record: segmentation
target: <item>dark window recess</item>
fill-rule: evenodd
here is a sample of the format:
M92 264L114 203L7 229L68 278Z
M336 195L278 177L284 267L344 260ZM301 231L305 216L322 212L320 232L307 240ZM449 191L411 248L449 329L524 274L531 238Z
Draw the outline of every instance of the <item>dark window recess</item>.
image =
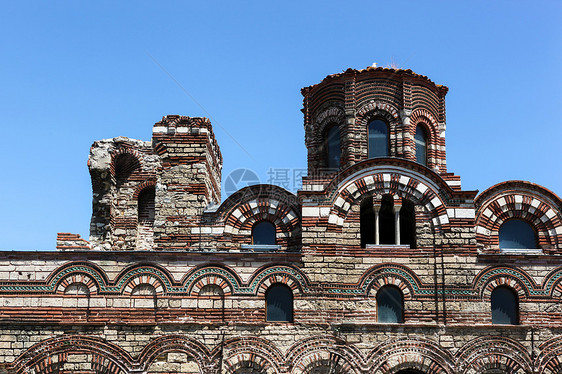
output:
M293 321L293 295L292 291L288 286L281 284L274 284L266 292L266 321L291 322Z
M385 323L403 323L403 296L401 290L393 286L383 286L378 292L376 297L377 309L377 321Z
M389 157L389 142L388 125L384 121L380 120L375 120L370 122L368 126L368 158L383 157Z
M520 219L512 219L503 223L499 231L499 243L500 249L533 249L538 247L535 230L525 221Z
M415 210L414 205L411 201L407 200L403 200L402 206L400 212L400 244L410 245L410 248L416 248L415 235Z
M138 222L146 224L153 224L155 215L155 188L146 188L139 194L138 201Z
M379 214L379 232L380 244L395 244L395 216L393 208L394 204L394 198L390 195L383 195L381 202L381 206Z
M117 156L114 161L114 169L116 181L118 185L120 185L127 181L130 176L135 170L140 169L140 164L136 157L128 153L124 153Z
M416 128L415 139L416 162L423 165L427 165L427 135L425 130L420 124Z
M361 203L360 208L360 228L361 248L366 248L366 244L375 244L375 213L373 207L373 200L371 196L367 196Z
M332 125L326 133L325 141L326 157L326 167L331 170L338 170L340 167L341 147L340 146L340 133L338 125Z
M507 324L514 325L518 324L518 298L515 292L511 288L503 286L499 286L492 291L491 298L492 324Z
M267 221L263 221L256 223L253 229L252 234L252 244L257 245L275 245L276 233L275 225Z

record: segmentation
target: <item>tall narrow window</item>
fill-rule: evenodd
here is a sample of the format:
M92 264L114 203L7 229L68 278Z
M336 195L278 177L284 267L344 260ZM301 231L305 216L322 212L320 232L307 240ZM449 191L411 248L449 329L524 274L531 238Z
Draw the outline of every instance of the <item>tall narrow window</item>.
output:
M535 230L525 221L520 219L511 219L502 224L499 230L499 243L500 249L533 249L538 247Z
M416 162L423 165L427 165L427 134L425 130L421 124L416 127L415 140Z
M511 288L504 286L500 286L492 290L491 299L492 324L509 324L513 325L518 324L518 299L516 293Z
M144 224L152 226L154 221L155 211L155 188L146 188L139 193L138 202L138 222Z
M375 231L376 219L375 212L373 208L373 200L372 196L368 196L361 202L360 209L360 228L361 248L366 248L366 244L375 244Z
M326 168L333 170L338 170L340 167L340 158L341 154L340 139L340 135L339 126L333 124L326 133L325 142L324 146L326 151Z
M155 203L155 187L148 187L141 191L138 197L138 214L136 248L140 250L151 250L154 246L154 235Z
M375 120L370 122L368 126L368 158L383 157L389 157L389 136L388 125L384 121L380 120Z
M394 202L394 198L390 195L384 195L381 201L381 205L379 215L379 232L380 244L396 244L395 237L395 223Z
M266 298L266 317L267 321L293 322L293 294L291 289L287 286L283 284L273 284L267 291L265 296Z
M260 221L254 225L252 232L252 244L257 245L275 245L276 237L276 233L275 226L271 222L265 221Z
M400 211L400 244L410 245L411 249L416 247L415 238L415 208L413 203L409 200L404 199Z
M377 311L377 321L387 323L403 323L404 320L403 315L403 296L401 290L394 286L383 286L378 292L376 297Z

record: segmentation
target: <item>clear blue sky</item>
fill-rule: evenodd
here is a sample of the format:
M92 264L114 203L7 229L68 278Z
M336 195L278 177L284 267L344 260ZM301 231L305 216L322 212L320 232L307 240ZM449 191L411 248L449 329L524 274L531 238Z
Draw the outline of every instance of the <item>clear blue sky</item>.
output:
M211 117L224 159L223 177L238 167L253 169L265 183L268 169L306 168L300 88L317 83L327 75L351 68L364 68L376 61L381 67L393 64L413 70L451 88L447 97L447 152L449 169L462 177L463 188L483 190L501 181L512 179L531 180L562 196L562 130L560 115L562 104L562 28L560 24L561 1L370 1L363 2L325 1L272 2L220 1L175 2L49 1L3 3L0 19L0 117L2 125L0 163L2 212L0 226L0 250L54 250L57 232L73 232L88 237L91 208L91 185L86 163L90 145L96 140L118 136L150 140L152 124L167 114ZM193 101L154 61L166 69L200 105Z

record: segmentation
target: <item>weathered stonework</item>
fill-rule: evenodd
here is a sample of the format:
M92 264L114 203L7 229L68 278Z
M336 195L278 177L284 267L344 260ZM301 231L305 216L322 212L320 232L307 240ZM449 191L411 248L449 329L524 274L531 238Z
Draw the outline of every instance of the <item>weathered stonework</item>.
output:
M168 115L154 125L151 143L122 137L94 142L88 161L93 186L93 210L89 242L69 233L58 233L57 252L3 252L0 261L0 373L266 373L270 374L377 373L561 373L562 365L562 202L553 192L527 181L507 181L480 192L462 190L459 176L447 172L445 148L445 96L448 89L408 70L369 68L329 76L320 83L303 89L305 131L309 172L297 196L277 186L260 185L244 188L220 202L222 156L208 119ZM500 228L513 218L526 222L536 234L536 248L511 249L500 246ZM513 324L499 324L492 319L492 293L499 288L511 290L516 299L517 319ZM389 157L369 158L369 122L379 119L388 125ZM378 296L386 289L398 290L404 302L399 321L383 323L384 306ZM340 168L328 169L326 130L335 125L339 130ZM276 303L290 306L293 316L277 322L267 315ZM416 126L425 128L427 157L421 164L417 154ZM270 244L260 243L254 230L263 221L275 228ZM289 288L293 301L277 300L266 308L272 290L281 284Z

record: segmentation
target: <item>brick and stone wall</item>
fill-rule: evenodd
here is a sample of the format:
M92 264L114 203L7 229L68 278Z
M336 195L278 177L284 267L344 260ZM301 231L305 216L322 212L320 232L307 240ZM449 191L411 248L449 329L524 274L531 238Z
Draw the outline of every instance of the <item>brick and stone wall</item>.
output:
M372 68L339 73L303 90L305 127L309 173L297 195L271 184L246 187L220 202L222 156L208 119L171 115L154 124L152 142L119 137L93 143L88 163L93 187L93 210L89 241L65 232L57 235L57 252L3 252L0 261L0 373L57 373L61 374L134 373L402 374L411 373L561 373L562 369L562 200L548 189L525 181L505 181L482 192L462 190L460 177L446 170L444 98L448 89L408 70ZM502 249L499 238L501 225L513 219L523 220L534 230L537 248ZM368 159L367 121L381 117L389 124L390 157ZM492 292L499 287L513 290L518 315L515 324L497 324L492 321ZM292 318L281 321L268 320L268 294L276 286L284 284L292 295ZM397 290L403 299L401 321L385 323L376 298L387 287ZM334 123L340 128L341 168L327 172L323 134ZM428 132L427 165L416 163L413 135L421 122ZM252 228L264 220L275 226L272 245L255 244Z

